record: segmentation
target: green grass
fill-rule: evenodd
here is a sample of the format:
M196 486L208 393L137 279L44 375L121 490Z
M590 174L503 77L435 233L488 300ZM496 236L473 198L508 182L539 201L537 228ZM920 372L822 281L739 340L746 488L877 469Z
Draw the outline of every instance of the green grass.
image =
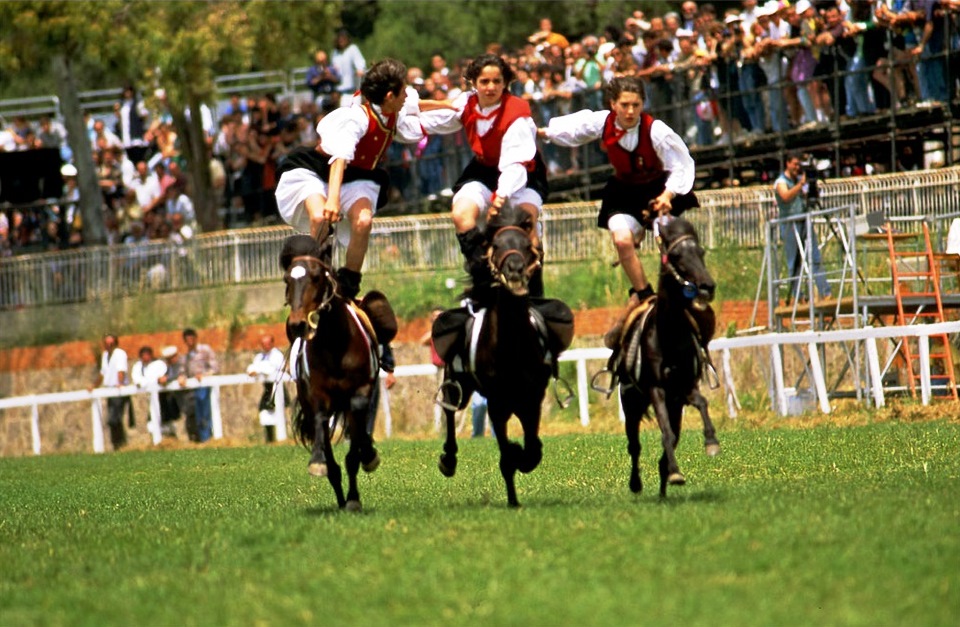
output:
M298 447L211 449L0 459L0 624L98 625L239 624L586 625L669 624L694 625L956 625L960 579L960 424L941 422L889 422L851 428L759 429L737 426L720 434L725 451L717 459L702 456L699 434L687 433L678 454L689 485L671 490L665 503L656 496L657 435L647 425L642 433L645 492L637 498L626 488L625 438L611 434L547 437L542 467L518 480L521 510L507 509L493 441L463 441L457 477L445 480L436 469L438 441L388 441L379 445L384 463L375 474L361 477L363 514L337 512L328 482L312 480L306 473L307 453Z

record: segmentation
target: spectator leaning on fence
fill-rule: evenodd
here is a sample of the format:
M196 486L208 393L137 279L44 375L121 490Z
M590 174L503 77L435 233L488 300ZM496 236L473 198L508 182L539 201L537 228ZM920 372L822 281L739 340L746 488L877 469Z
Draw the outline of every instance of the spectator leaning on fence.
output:
M218 374L219 366L216 354L209 345L198 343L197 332L190 327L183 331L182 337L187 350L183 358L183 369L178 378L181 386L186 384L187 378L194 378L200 383L205 376ZM188 434L191 440L202 443L210 439L212 435L211 388L204 386L199 386L190 390L184 399Z
M108 334L103 337L103 351L101 355L99 372L95 382L91 387L118 388L127 383L128 361L126 352L118 346L117 335ZM111 440L114 450L119 450L127 444L127 436L123 421L124 411L130 400L128 396L112 396L107 398L107 421Z
M271 443L276 441L276 428L279 421L286 420L282 409L285 404L283 399L284 391L282 383L285 367L285 359L283 353L274 345L275 341L272 335L267 334L260 338L261 350L254 356L253 360L246 370L248 375L255 377L262 382L263 388L258 405L258 414L260 423L264 430L265 442Z

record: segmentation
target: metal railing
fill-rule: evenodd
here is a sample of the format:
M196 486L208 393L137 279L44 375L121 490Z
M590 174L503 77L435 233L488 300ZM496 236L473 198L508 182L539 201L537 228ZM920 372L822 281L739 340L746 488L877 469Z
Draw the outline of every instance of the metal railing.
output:
M284 238L293 232L287 226L224 231L200 235L183 246L165 242L88 247L64 252L41 253L0 259L0 308L27 307L119 297L147 291L167 291L274 281L278 275L276 259ZM927 215L939 232L949 226L943 217L960 211L960 166L939 170L826 181L821 184L821 203L826 207L857 205L857 215L882 209L888 218ZM366 270L390 272L454 268L460 264L458 246L447 214L376 218L366 259ZM765 224L777 214L771 185L697 193L703 207L685 214L696 226L705 247L763 248ZM597 201L545 206L543 214L543 238L551 263L595 259L609 252L606 234L596 227Z

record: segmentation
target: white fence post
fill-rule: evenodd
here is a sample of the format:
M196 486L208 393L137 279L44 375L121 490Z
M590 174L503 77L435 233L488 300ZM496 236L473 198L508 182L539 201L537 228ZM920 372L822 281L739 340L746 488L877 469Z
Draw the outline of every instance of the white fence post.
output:
M41 451L41 444L39 428L39 417L38 406L35 402L31 407L31 436L34 455L40 455Z
M879 408L885 406L885 401L882 383L882 378L879 360L879 356L876 338L871 337L866 339L866 350L868 362L868 368L875 406Z
M153 445L159 444L162 438L161 420L162 422L159 399L159 393L156 389L150 392L149 405L149 410L150 420L148 424L148 431L151 433Z
M783 381L783 373L782 358L780 352L780 346L774 343L770 348L773 374L774 398L775 405L780 416L787 416L787 404Z
M590 421L589 412L588 385L587 381L586 362L584 357L576 361L579 411L581 425L585 427L589 425Z
M817 393L821 412L827 414L831 412L824 376L820 361L816 343L812 342L807 345L814 385Z
M102 418L102 408L99 398L94 397L92 401L92 408L93 448L95 453L104 453L104 444Z
M210 389L211 422L212 424L212 435L214 439L223 439L223 429L220 405L220 385L213 385Z
M919 362L922 404L925 406L929 405L931 398L931 382L930 371L929 348L929 335L918 336L919 350ZM907 341L905 337L904 341Z

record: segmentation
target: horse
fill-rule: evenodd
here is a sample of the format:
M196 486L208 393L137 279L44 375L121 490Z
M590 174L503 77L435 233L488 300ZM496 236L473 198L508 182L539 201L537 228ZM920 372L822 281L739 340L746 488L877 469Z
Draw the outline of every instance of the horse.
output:
M334 272L329 263L330 249L321 249L314 239L304 235L295 235L288 239L280 263L285 266L286 298L291 310L287 323L288 334L292 341L291 362L296 362L298 407L293 424L298 439L306 446L312 446L308 472L315 477L327 476L336 496L338 506L349 511L361 511L357 482L358 469L371 473L380 465L380 458L367 429L367 419L373 393L379 377L378 345L376 333L368 318L353 301L340 295ZM349 489L344 496L341 469L333 455L331 437L337 420L342 420L351 445L345 458Z
M636 494L643 490L638 464L641 450L638 425L652 404L661 433L663 453L659 461L660 497L666 497L668 485L684 485L686 481L678 466L675 451L679 440L684 405L693 405L699 410L703 423L706 454L717 455L720 449L705 399L699 389L699 381L711 364L705 347L715 331L715 315L710 305L715 291L715 283L704 262L704 253L693 225L680 217L659 225L661 263L657 294L632 312L626 323L619 347L611 359L611 369L621 382L620 393L625 419L625 426L630 462L629 489Z
M455 412L464 408L475 390L488 400L488 413L500 453L499 467L506 486L508 506L518 507L515 472L531 473L542 460L542 444L539 435L542 402L551 376L555 375L556 356L572 342L573 316L569 308L559 300L545 299L532 302L529 296L529 280L540 265L539 253L531 241L532 220L525 211L507 207L489 220L484 232L489 245L487 257L494 280L492 300L487 307L478 311L455 309L443 313L435 320L432 331L435 346L445 362L444 379L438 394L445 414L446 435L438 466L443 476L454 477L457 463ZM514 415L519 419L523 432L523 445L508 439L508 420Z

